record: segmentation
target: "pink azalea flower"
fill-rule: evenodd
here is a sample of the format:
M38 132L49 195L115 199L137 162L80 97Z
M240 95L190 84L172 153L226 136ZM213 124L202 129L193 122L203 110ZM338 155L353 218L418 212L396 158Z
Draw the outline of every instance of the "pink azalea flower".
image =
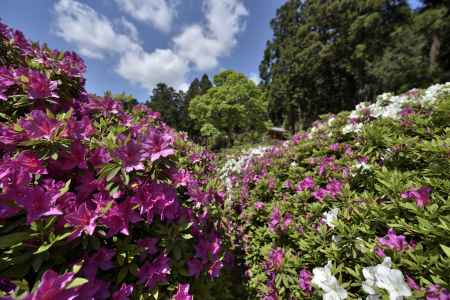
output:
M5 94L8 89L16 84L16 82L14 74L8 68L4 67L0 67L0 100L7 100L7 95Z
M68 121L67 124L67 135L71 138L77 140L85 140L92 136L95 132L95 130L91 123L89 117L85 116L80 120L78 121L73 118Z
M430 285L426 290L426 300L450 300L450 294L448 290L439 286L440 285Z
M158 238L145 238L137 241L137 245L143 249L149 255L157 254L158 250L157 244L159 240Z
M105 116L109 114L119 114L119 112L123 112L123 107L121 103L109 97L89 97L89 102L85 105L87 109L94 111L99 111Z
M112 158L111 157L107 149L102 147L98 147L100 148L96 148L90 155L89 161L95 166L99 166L107 163L111 161Z
M408 286L413 290L421 290L421 288L416 282L413 278L408 275L404 276L406 277L406 281Z
M29 138L36 139L50 139L54 133L59 127L58 121L49 118L43 111L39 110L33 110L30 114L26 119L21 119L19 122L20 126L24 129L26 134Z
M218 259L213 262L208 271L208 275L209 274L211 278L218 278L220 274L220 270L222 269L224 265L222 261Z
M274 208L271 215L271 219L269 223L269 227L271 230L275 230L279 223L280 223L281 219L281 213L279 209L278 208Z
M122 163L124 167L126 172L130 172L134 170L144 170L144 166L143 162L145 158L144 155L144 148L139 144L133 141L132 141L116 150L115 155Z
M42 300L49 299L68 300L72 300L79 296L79 295L76 289L67 289L67 287L74 278L74 273L68 273L61 275L58 274L52 270L47 270L42 276L40 284L35 292L25 297L24 300Z
M259 210L264 208L265 206L265 204L263 202L257 201L254 206L255 206L256 209Z
M22 197L17 198L16 201L20 206L24 207L27 212L27 222L30 223L42 217L47 216L62 215L62 212L56 207L55 203L60 195L59 190L53 190L45 191L43 187L37 186L39 187L30 188L26 189L26 194Z
M378 243L383 246L390 249L397 251L403 251L409 248L411 246L407 243L405 235L397 235L396 233L393 229L389 229L387 235L381 238L378 238Z
M123 283L118 291L114 292L112 296L112 300L129 300L134 288L133 287L133 286L129 284Z
M328 190L324 188L319 188L318 190L312 193L312 196L317 200L321 202L323 201L328 194Z
M173 136L166 132L162 132L156 129L152 128L149 133L144 142L146 148L147 154L152 162L157 160L174 154L175 150L172 148L173 140Z
M84 232L89 235L93 235L96 227L96 221L98 217L95 213L88 208L86 202L78 207L74 212L65 216L65 220L71 225L75 227L75 231L71 235L70 239L74 239L80 236Z
M269 254L269 260L267 263L267 265L268 269L273 270L280 270L282 267L284 263L284 252L282 248L276 248L278 249L273 249Z
M310 294L312 291L312 283L311 285L312 278L312 273L308 270L305 268L304 268L300 271L299 276L299 286L305 293Z
M331 145L330 146L330 150L334 152L340 151L339 150L340 143L339 145L339 143L335 143Z
M190 288L189 284L179 284L177 288L177 292L176 293L173 297L172 300L193 300L193 296L189 294L189 288Z
M98 268L105 271L113 268L114 264L112 263L112 259L115 255L115 250L104 248L106 247L101 247L98 251L89 257L86 261L81 272L85 276L90 280L95 279Z
M57 86L57 81L51 81L43 74L38 71L33 70L29 70L27 75L29 83L27 88L28 92L28 97L31 99L57 98L60 98L56 92Z
M138 276L139 278L139 283L144 283L146 288L152 289L159 283L163 283L167 281L167 277L170 273L170 259L164 254L162 254L151 262L147 262L140 268Z
M336 180L331 180L326 186L326 190L327 190L329 195L333 198L334 198L341 192L342 188L342 184L340 181Z
M425 187L417 188L413 188L401 194L401 197L405 199L414 199L416 202L417 207L422 208L429 204L431 200L430 198L431 188L427 187L423 186Z
M305 177L302 181L300 181L297 186L297 191L299 192L307 190L311 190L314 188L315 184L314 180L312 177L308 176L309 177Z

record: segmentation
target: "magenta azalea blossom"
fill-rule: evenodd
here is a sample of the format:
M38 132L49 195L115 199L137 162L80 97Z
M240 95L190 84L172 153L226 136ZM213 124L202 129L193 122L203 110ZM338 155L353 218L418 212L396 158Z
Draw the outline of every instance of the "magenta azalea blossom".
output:
M60 98L56 92L57 86L57 81L51 81L43 74L39 72L34 70L30 70L27 75L28 79L28 85L27 89L28 91L28 97L31 99L42 99L51 97L52 98Z
M218 278L220 274L220 270L222 269L224 265L222 261L218 259L213 262L208 271L208 275L209 274L211 278Z
M71 138L75 140L83 140L87 139L92 136L95 132L95 129L94 129L90 120L87 116L85 116L80 120L78 121L74 119L70 119L67 123L67 135Z
M132 141L116 150L115 154L116 158L121 161L126 172L130 172L134 170L144 170L144 166L143 162L145 158L144 154L144 150L142 146Z
M68 273L61 275L58 274L52 270L47 270L42 276L41 281L36 291L23 299L26 300L51 300L55 299L62 300L70 300L74 299L79 296L77 289L67 289L67 287L74 278L74 273Z
M411 246L407 243L405 235L397 235L396 233L393 229L389 229L387 235L381 238L378 238L378 243L383 246L390 249L397 251L403 251L409 248Z
M113 300L129 300L131 295L132 295L133 289L134 289L132 285L123 283L120 289L114 293L113 292L112 299Z
M84 276L89 279L95 279L96 274L98 269L104 270L105 271L111 269L114 265L112 259L115 255L115 250L104 248L106 247L101 247L99 250L88 258L81 271Z
M45 216L61 215L63 214L55 205L56 201L60 195L59 190L53 190L45 191L43 187L38 186L33 188L26 189L26 195L22 198L17 198L16 201L20 206L24 207L27 212L27 222L30 223Z
M273 270L280 270L282 267L284 263L284 252L282 248L278 248L270 251L269 255L269 259L267 263L267 265L268 269Z
M336 180L332 180L327 184L326 189L329 195L333 198L334 198L341 192L342 188L342 184L340 181Z
M172 148L173 140L173 136L166 132L161 132L153 128L151 128L149 133L144 142L149 157L152 162L157 160L174 154L175 150Z
M321 202L323 201L328 194L328 190L324 188L319 188L318 190L312 193L313 197L317 200Z
M407 275L405 276L407 284L412 290L421 290L421 288L414 279L410 276Z
M0 67L0 100L6 100L7 98L6 94L5 93L10 87L16 84L16 82L14 74L8 68L4 67Z
M19 142L24 138L23 134L17 132L2 123L0 123L0 147L2 147L2 143L4 145L11 145L15 144Z
M86 202L77 208L74 212L65 216L65 220L71 225L75 227L75 231L72 234L70 238L73 239L79 237L84 232L89 235L93 235L96 227L96 221L98 217L95 213L88 208Z
M269 228L272 230L275 230L278 225L281 221L281 213L279 209L278 208L274 208L272 212L271 217L269 224Z
M88 103L86 104L86 108L87 108L94 111L99 111L104 115L113 114L117 114L123 111L123 108L121 103L109 97L104 97L106 98L90 98Z
M450 294L448 290L439 286L440 285L430 285L426 290L426 300L450 300Z
M405 199L414 199L416 202L417 207L422 208L429 204L431 200L430 198L431 188L427 187L423 187L419 188L413 188L401 194L401 197Z
M144 283L146 288L152 289L159 283L164 283L167 281L167 277L170 273L170 259L164 254L162 254L151 262L147 262L140 268L138 278L139 276L139 283Z
M297 191L299 192L307 190L311 190L314 188L315 184L314 180L312 177L308 176L309 177L305 177L302 181L300 181L297 186Z
M157 242L158 244L159 240L158 238L145 238L137 241L137 245L143 249L148 255L152 255L157 253L158 251Z
M300 271L299 276L299 286L305 293L310 294L312 291L312 282L311 284L312 278L312 273L308 270L305 268L304 268Z
M263 209L265 206L266 205L262 202L258 201L255 203L255 208L258 210Z
M190 286L189 284L179 284L177 288L177 292L176 293L173 297L172 300L193 300L193 296L189 294L189 290Z
M111 161L112 159L107 149L102 147L99 147L92 152L89 159L91 163L95 166L97 166L105 164Z
M29 138L36 139L50 139L54 133L59 127L59 125L57 121L48 117L47 114L40 110L33 110L27 118L19 121L20 126L24 129L26 134Z

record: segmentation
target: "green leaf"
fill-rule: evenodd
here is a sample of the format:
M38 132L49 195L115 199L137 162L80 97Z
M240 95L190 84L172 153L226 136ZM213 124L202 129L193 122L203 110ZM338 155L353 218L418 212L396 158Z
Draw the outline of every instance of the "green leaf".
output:
M119 166L111 170L108 174L106 178L107 181L111 181L120 171L121 170L121 166Z
M450 247L448 247L444 245L440 244L441 247L444 252L447 256L448 257L450 258Z
M61 194L64 194L68 192L70 188L71 180L70 178L65 184L65 186L60 190Z
M17 232L15 233L14 233L3 236L0 237L0 249L4 249L13 246L22 242L29 239L31 237L29 232Z
M67 287L67 289L79 287L79 286L83 285L88 282L88 280L84 278L80 277L78 277L74 279Z

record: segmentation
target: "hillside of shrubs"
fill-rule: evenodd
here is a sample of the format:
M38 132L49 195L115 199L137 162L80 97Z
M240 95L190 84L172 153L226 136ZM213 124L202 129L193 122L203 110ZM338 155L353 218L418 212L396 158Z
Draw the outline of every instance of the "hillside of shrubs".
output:
M436 300L450 299L450 155L450 83L432 86L425 90L413 90L401 95L383 94L372 104L360 103L353 112L342 112L337 115L326 115L316 122L310 130L294 134L290 140L268 147L257 147L228 160L219 172L226 185L225 209L230 217L228 226L233 247L241 250L240 260L245 272L246 288L250 299L274 300L279 299L419 299Z
M422 90L415 89L400 95L382 94L372 103L360 103L354 111L322 116L310 129L270 146L258 146L224 159L191 142L185 133L176 132L160 119L160 114L143 105L127 105L121 100L89 94L85 89L85 63L76 53L57 51L26 39L22 33L0 22L0 299L40 300L49 299L76 300L108 299L119 300L194 300L261 299L265 300L324 299L407 299L448 300L450 284L450 83L434 85ZM228 90L218 87L212 94Z

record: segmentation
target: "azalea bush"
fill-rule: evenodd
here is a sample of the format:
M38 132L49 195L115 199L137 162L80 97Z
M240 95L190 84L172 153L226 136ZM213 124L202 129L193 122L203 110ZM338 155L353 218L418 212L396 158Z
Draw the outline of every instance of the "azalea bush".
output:
M450 299L450 175L450 83L432 86L426 90L414 90L402 95L383 94L372 104L359 104L355 111L323 116L310 130L294 135L291 140L266 148L256 149L225 164L220 173L223 178L228 178L226 210L230 216L227 226L233 246L242 250L242 260L247 280L246 287L251 299L392 299Z
M27 40L22 33L0 23L0 294L1 299L174 299L178 300L201 299L234 299L239 291L230 270L233 260L226 241L221 238L223 230L221 222L223 195L218 189L218 181L208 177L215 167L212 154L188 142L185 136L178 134L159 120L158 114L141 105L135 105L131 111L124 110L122 102L106 97L95 97L85 92L85 66L81 58L72 52L60 52Z

